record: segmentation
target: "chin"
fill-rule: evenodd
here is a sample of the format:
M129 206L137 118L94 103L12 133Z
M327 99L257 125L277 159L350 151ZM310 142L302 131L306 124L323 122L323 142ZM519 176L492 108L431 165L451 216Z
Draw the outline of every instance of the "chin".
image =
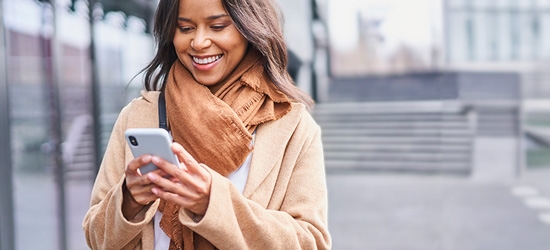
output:
M211 87L216 86L219 82L220 81L211 80L199 79L195 79L198 83L202 85L210 88Z
M200 74L194 75L194 79L199 83L202 85L209 86L207 87L213 86L221 82L222 79L221 79L215 75L213 75L210 73L208 74Z
M213 86L217 84L217 82L210 80L200 79L196 79L197 82L202 85L209 87Z

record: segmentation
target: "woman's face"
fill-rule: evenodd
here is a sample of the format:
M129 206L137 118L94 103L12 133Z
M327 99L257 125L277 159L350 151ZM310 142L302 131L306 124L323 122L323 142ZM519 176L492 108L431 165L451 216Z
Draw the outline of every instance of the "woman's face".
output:
M210 88L213 93L221 87L218 83L222 82L235 68L244 56L247 48L248 42L235 27L230 17L223 6L221 0L180 0L177 28L174 36L173 43L178 57L184 66L189 70L196 81Z

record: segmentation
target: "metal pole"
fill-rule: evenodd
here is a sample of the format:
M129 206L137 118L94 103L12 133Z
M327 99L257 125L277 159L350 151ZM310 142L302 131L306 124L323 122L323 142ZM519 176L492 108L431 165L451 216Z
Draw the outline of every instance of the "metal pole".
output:
M455 14L451 10L449 6L449 0L443 0L442 9L443 20L444 46L443 52L444 54L444 69L448 69L451 63L451 57L450 50L451 52L450 44L451 46L450 38L451 33L450 30L450 18L451 14Z
M95 25L94 9L96 4L97 0L89 0L89 7L90 37L91 38L90 43L89 53L91 66L91 84L92 104L93 126L94 134L93 132L94 143L95 171L95 176L96 176L100 166L102 159L102 142L101 140L102 136L101 121L100 98L100 89L98 77L98 70L96 56Z
M65 168L62 155L62 150L61 146L62 140L62 112L60 102L61 68L61 45L58 34L57 9L57 0L50 0L52 14L51 25L53 26L50 46L45 48L46 51L49 50L49 59L46 63L46 74L49 76L47 80L48 88L48 96L50 112L50 130L53 162L54 164L55 180L58 203L58 242L60 250L67 250L67 232L66 206L65 183ZM45 6L43 11L46 11Z
M13 200L12 172L11 153L10 126L8 91L6 61L6 42L3 15L0 15L0 250L10 250L15 249L15 234ZM3 13L3 1L0 0L0 13Z

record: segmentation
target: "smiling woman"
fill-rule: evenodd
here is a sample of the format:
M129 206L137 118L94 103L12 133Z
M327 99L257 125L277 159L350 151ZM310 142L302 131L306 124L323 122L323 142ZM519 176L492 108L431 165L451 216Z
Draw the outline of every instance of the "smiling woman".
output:
M287 52L275 3L270 0L160 0L155 19L154 32L158 50L153 60L145 69L144 90L141 97L134 100L123 109L115 125L92 192L91 204L83 223L88 245L93 249L327 249L332 246L327 224L327 192L320 129L307 111L312 103L311 98L294 85L287 71ZM129 128L153 128L165 123L173 138L172 150L181 162L178 167L157 156L147 154L134 157L125 142L124 131ZM139 169L151 163L159 168L142 176Z
M213 93L224 84L223 80L233 71L244 56L248 46L248 42L239 32L234 25L230 17L226 12L220 0L207 0L197 4L192 1L182 1L179 6L178 23L178 28L175 32L173 42L178 58L184 66L198 83L208 86Z

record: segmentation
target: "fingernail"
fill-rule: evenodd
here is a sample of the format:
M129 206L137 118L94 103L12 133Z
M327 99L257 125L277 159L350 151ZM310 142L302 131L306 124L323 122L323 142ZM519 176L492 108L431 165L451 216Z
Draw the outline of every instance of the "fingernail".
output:
M152 188L151 190L153 194L154 193L156 195L158 195L158 190L156 188Z
M147 175L148 179L153 182L156 180L156 176L154 174L150 173L148 174Z
M151 156L149 155L147 155L145 156L141 159L145 162L149 161L151 158Z
M158 157L154 156L151 158L151 161L156 164L160 162L160 159Z

